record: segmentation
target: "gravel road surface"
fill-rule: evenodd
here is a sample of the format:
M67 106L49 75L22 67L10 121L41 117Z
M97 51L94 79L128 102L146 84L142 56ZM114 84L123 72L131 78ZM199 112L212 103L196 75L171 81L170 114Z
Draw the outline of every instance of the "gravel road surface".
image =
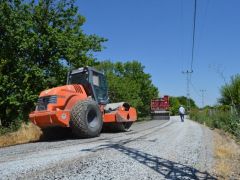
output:
M135 123L130 132L122 133L102 133L100 137L89 139L77 139L59 140L48 142L40 142L14 146L0 149L0 179L78 179L85 180L98 179L102 180L115 179L123 180L136 179L198 179L215 179L211 174L211 168L213 164L213 158L212 135L211 131L205 127L189 120L181 123L179 117L171 117L170 121L157 120L145 122Z

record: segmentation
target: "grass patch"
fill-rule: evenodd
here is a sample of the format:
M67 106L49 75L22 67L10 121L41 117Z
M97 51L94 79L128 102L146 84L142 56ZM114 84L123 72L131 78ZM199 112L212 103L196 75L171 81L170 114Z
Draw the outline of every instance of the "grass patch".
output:
M231 111L222 109L206 109L202 110L192 110L190 113L190 117L191 119L208 126L214 130L214 159L215 161L214 172L219 179L240 179L240 146L236 143L240 141L240 118L235 114L231 113Z
M233 114L229 111L228 111L205 109L206 110L192 110L190 113L190 118L200 123L208 126L213 129L215 128L225 130L223 131L228 132L235 136L238 139L236 140L240 140L240 117L236 116L238 115Z
M3 133L0 137L0 147L10 146L13 145L26 143L35 141L39 140L42 134L42 131L38 127L31 123L25 124L24 122L17 131L13 132L11 131L15 130L13 128L9 128L1 129L2 130L1 133Z
M218 179L240 179L240 146L234 142L234 141L230 136L225 133L220 131L221 130L217 130L214 134L214 149L215 165L214 169L216 174L218 177Z

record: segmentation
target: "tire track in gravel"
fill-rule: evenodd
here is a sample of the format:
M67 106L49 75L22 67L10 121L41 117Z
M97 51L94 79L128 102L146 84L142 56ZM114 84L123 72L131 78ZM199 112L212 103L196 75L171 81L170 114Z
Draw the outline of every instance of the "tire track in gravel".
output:
M200 177L207 179L215 179L208 173L203 172L206 168L203 166L211 167L211 162L206 160L209 156L209 147L206 147L208 142L204 142L204 138L208 137L209 132L205 132L204 127L191 121L184 123L179 122L178 118L174 117L169 121L165 122L159 121L153 121L138 123L133 126L133 131L124 133L115 134L103 133L100 137L88 140L70 140L58 142L44 142L34 143L30 145L22 145L6 149L0 153L16 149L15 154L12 152L0 157L0 173L4 179L14 179L18 178L22 179L117 179L164 179L168 177L171 179L202 179ZM23 154L28 147L32 148L30 153ZM34 151L34 147L38 147L40 144L45 146Z
M1 163L0 170L0 174L4 174L7 175L12 173L17 176L18 172L22 172L26 173L29 169L39 169L39 170L43 168L43 166L48 166L49 164L56 163L60 160L61 162L61 157L66 160L70 158L75 154L79 154L78 153L77 149L81 148L81 146L93 148L101 144L105 144L112 140L124 138L128 137L129 138L137 135L140 136L144 133L144 136L151 133L157 129L164 128L161 126L169 126L171 123L171 121L167 122L159 123L159 121L154 121L150 122L140 123L141 124L136 126L142 126L143 123L143 129L139 128L135 133L131 132L115 134L107 134L109 133L104 134L105 138L98 137L94 140L85 140L82 142L79 140L67 142L62 141L62 145L58 143L57 144L50 142L43 142L14 146L6 148L0 149L0 155L1 153L0 162ZM151 125L145 128L144 126L149 124ZM47 146L41 149L41 145ZM28 150L29 146L32 150ZM155 125L151 126L152 122ZM161 127L158 127L160 123Z
M134 135L140 133L142 133L149 130L154 131L159 128L159 125L165 125L162 127L160 127L160 129L169 126L174 122L170 121L163 121L160 124L158 120L154 120L150 122L157 122L157 127L155 123L155 125L145 128L140 126L148 122L142 122L134 124L131 131L122 133L102 133L100 137L93 138L91 139L85 139L61 140L56 142L52 141L44 141L26 144L23 144L9 147L5 147L0 149L0 154L2 155L0 158L0 163L6 161L5 157L9 161L10 161L12 157L14 161L17 153L17 156L23 156L27 154L29 155L30 154L41 151L41 150L50 149L59 149L63 148L67 146L71 146L84 144L88 144L95 143L101 141L114 140L112 139L120 138L124 135Z
M47 169L39 171L33 171L22 178L29 179L29 177L35 177L32 179L105 179L137 179L135 180L144 179L216 179L206 171L210 166L205 167L204 163L200 162L200 170L196 168L196 163L204 157L200 154L202 143L205 145L202 138L206 138L204 127L190 121L182 123L176 119L164 125L145 132L136 136L128 136L108 141L104 144L80 150L84 152L90 152L92 155L81 157L76 157L71 160L67 159L67 160L55 165L47 167ZM185 157L188 160L185 162ZM207 163L212 163L208 161Z

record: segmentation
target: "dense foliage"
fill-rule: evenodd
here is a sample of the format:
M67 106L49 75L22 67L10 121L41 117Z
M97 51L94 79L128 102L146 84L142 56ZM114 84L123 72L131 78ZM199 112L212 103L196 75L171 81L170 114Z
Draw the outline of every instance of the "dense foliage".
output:
M229 84L227 84L223 85L220 90L221 94L221 99L220 97L219 101L221 105L213 107L206 107L204 108L205 109L192 111L190 115L192 119L205 124L213 128L218 128L231 133L237 137L239 140L240 138L240 85L240 75L236 75L231 78L231 80Z
M73 67L78 67L84 65L94 65L95 61L90 52L97 51L101 51L102 47L102 43L106 40L95 35L87 35L82 31L81 26L85 23L85 18L78 13L78 9L74 4L74 0L52 0L46 1L42 0L34 1L15 0L13 1L3 0L0 4L0 94L0 113L1 121L3 126L11 126L17 119L21 120L23 119L28 120L27 115L34 107L34 103L40 91L55 86L60 85L65 83L66 67L70 62Z
M225 84L224 87L223 85L220 91L221 93L221 98L219 100L220 103L224 105L231 105L238 110L238 113L240 113L240 75L238 74L232 77L231 76L231 80L229 84Z
M181 104L182 105L183 105L187 112L187 97L183 96L175 97L171 96L170 99L170 109L171 115L176 115L178 114L178 110ZM194 100L191 99L189 100L191 109L193 109L197 108L196 104L195 104Z
M230 111L230 107L224 106L220 105L222 106L209 107L201 110L196 109L192 111L191 110L190 117L191 119L197 121L210 127L213 128L223 129L225 131L230 133L234 135L239 139L240 139L240 117Z
M124 101L129 103L137 109L140 116L144 116L149 115L150 111L150 102L152 98L158 97L158 90L152 83L150 75L144 72L144 66L140 62L136 61L126 62L127 63L118 62L114 63L109 61L102 61L97 67L98 69L103 71L106 74L109 86L109 94L111 102L117 102Z

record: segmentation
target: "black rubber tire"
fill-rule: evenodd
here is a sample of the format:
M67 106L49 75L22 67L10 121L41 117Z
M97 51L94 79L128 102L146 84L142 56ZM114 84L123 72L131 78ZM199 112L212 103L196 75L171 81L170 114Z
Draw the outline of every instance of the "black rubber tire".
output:
M105 123L104 126L104 131L109 132L125 132L129 131L131 126L133 123L134 122L121 122L117 123Z
M100 132L101 132L103 123L102 116L98 104L94 101L90 99L80 101L72 108L71 113L70 127L71 127L73 134L79 138L90 138L94 137L99 136Z

